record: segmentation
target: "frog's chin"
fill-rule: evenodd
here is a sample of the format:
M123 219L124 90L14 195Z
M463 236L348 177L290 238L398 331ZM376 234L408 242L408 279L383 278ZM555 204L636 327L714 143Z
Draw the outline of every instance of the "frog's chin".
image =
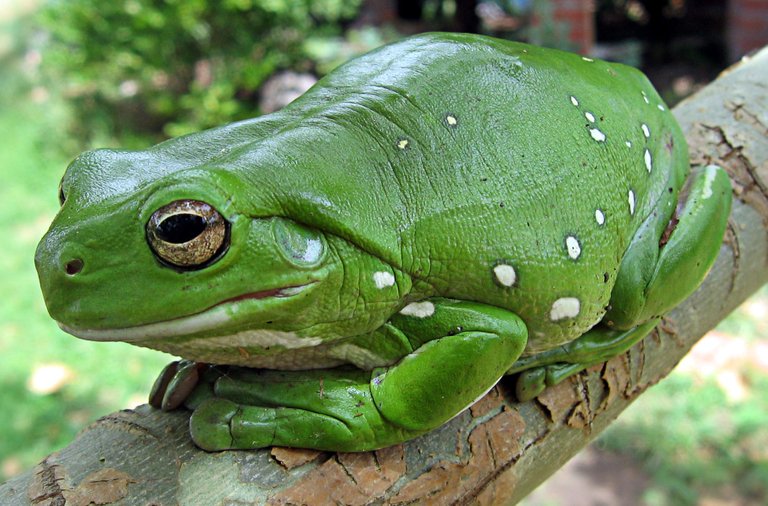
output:
M220 302L198 313L168 320L124 328L96 329L77 328L69 326L61 322L57 322L60 328L70 334L86 340L99 341L110 341L137 342L183 336L222 328L232 321L234 314L252 304L254 300L272 300L293 298L315 283L311 282L305 285L293 286L243 294Z

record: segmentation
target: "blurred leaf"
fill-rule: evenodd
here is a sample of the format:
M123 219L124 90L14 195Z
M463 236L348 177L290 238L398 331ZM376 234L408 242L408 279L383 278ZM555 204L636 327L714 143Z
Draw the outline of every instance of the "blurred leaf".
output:
M258 114L256 91L271 74L282 68L305 70L313 65L304 42L308 37L339 36L342 24L357 14L361 0L229 0L218 2L207 0L180 1L129 0L114 2L94 2L90 0L71 0L50 3L43 13L44 22L52 36L45 55L48 83L61 87L78 114L70 132L87 140L99 128L105 128L113 138L128 134L170 135L198 130ZM209 62L208 75L201 79L199 62Z

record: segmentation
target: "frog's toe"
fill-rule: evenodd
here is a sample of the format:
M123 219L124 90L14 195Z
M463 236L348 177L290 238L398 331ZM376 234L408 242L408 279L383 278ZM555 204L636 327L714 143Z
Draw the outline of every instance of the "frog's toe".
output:
M190 419L190 433L196 445L207 451L216 451L234 448L233 438L230 424L240 408L239 404L223 399L216 399L212 398L200 405L193 413Z
M538 396L546 387L546 367L538 367L523 372L518 376L516 384L516 396L519 402L526 402Z
M153 385L149 398L149 404L154 407L166 411L175 409L181 405L189 396L198 384L200 377L200 371L204 364L200 364L187 360L173 362L167 365L158 377Z
M178 361L173 361L164 367L160 374L155 381L150 392L148 401L151 406L158 409L161 409L164 397L170 382L178 370L180 362Z
M564 362L547 365L528 370L521 373L517 381L516 388L516 394L519 401L524 402L533 399L543 392L546 388L556 385L568 378L573 376L589 367L608 359L599 358L586 362L566 363ZM628 334L637 334L634 331Z
M185 401L196 388L200 380L200 373L202 368L207 366L190 361L182 361L176 373L168 385L162 401L161 408L166 411L174 409L182 405Z

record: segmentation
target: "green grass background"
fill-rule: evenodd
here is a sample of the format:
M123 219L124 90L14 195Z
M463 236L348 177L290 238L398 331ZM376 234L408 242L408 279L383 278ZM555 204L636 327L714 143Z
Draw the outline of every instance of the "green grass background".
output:
M64 334L46 314L33 265L34 248L58 209L57 184L68 162L78 151L65 134L64 126L76 112L66 110L66 99L56 95L56 88L42 88L29 65L35 54L13 54L14 20L0 9L0 172L0 236L2 240L0 287L0 482L30 467L47 454L68 444L79 430L103 414L143 402L155 376L170 356L117 343L85 342ZM749 353L711 371L706 357L684 371L678 371L642 396L597 442L603 448L632 455L652 480L643 502L653 505L704 504L709 500L735 504L767 504L768 499L768 370ZM768 295L765 288L717 328L725 345L751 348L766 342ZM52 394L34 394L27 385L34 370L45 364L63 364L73 376ZM742 395L729 397L725 378L736 378Z
M17 469L28 467L54 449L67 443L80 428L100 415L128 405L145 396L153 377L169 356L119 343L106 343L102 346L76 339L63 333L47 315L39 289L33 262L34 248L58 209L57 186L68 157L57 149L56 141L61 131L58 125L58 113L47 104L32 104L4 92L0 108L0 168L4 181L0 187L0 231L4 252L0 256L0 442L0 478L5 478ZM26 385L32 371L43 364L65 364L73 373L73 379L54 394L42 396L30 393ZM6 90L5 79L0 79L0 87Z
M20 53L14 42L30 27L16 22L11 2L0 3L0 193L0 334L0 482L28 468L52 451L65 445L87 424L102 415L143 401L156 373L169 360L169 356L119 343L106 343L102 346L76 339L63 333L46 314L33 263L35 245L47 228L58 209L57 185L69 160L77 154L77 145L67 138L64 126L69 119L65 99L55 96L56 91L38 84L34 62L40 55L34 52ZM33 394L26 385L36 368L49 364L63 364L73 375L56 393L41 395Z

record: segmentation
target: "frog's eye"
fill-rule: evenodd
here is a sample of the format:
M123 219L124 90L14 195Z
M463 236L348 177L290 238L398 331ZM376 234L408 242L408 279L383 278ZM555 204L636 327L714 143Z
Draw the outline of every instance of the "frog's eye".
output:
M229 244L229 224L215 208L205 202L193 200L179 200L162 207L154 212L147 223L146 228L147 239L154 254L164 263L187 270L200 269L219 259L227 249Z

